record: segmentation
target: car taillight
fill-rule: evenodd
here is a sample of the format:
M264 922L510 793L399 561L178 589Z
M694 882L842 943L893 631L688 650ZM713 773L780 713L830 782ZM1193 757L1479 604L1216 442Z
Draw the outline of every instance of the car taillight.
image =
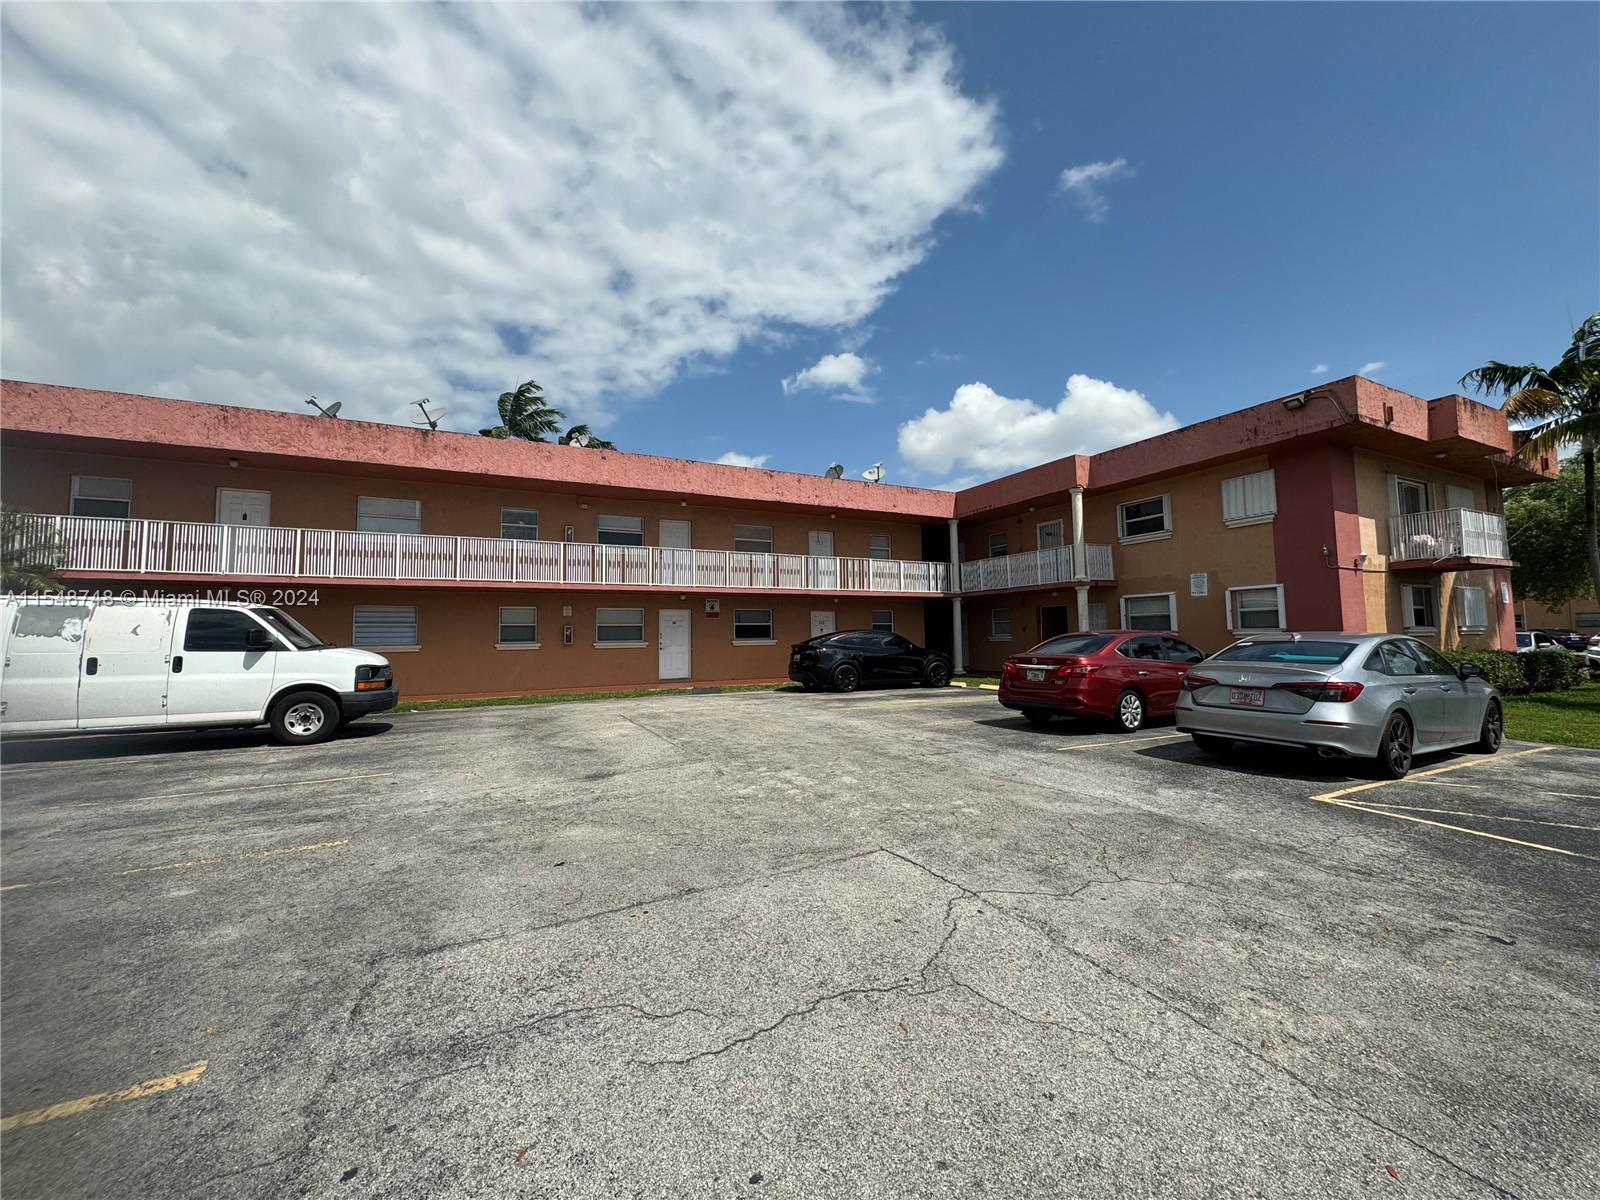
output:
M1055 672L1056 678L1066 678L1074 676L1090 676L1100 668L1097 664L1080 664L1061 665Z
M1314 702L1332 702L1341 703L1353 701L1363 692L1365 686L1359 682L1347 681L1330 681L1319 683L1281 683L1274 685L1274 690L1284 690L1304 697Z
M1196 691L1203 687L1210 686L1216 686L1218 681L1211 677L1187 671L1181 678L1180 683L1184 691Z
M1002 670L1002 675L1015 675L1018 668L1014 662L1008 660L1003 663Z

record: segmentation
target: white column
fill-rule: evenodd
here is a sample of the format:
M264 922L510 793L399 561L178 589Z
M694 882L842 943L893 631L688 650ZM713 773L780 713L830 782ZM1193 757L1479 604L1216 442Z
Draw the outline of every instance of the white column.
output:
M1083 503L1084 487L1075 486L1069 489L1070 493L1072 533L1072 550L1074 569L1074 578L1083 579L1088 578L1084 542ZM1080 613L1085 602L1082 590L1080 590Z
M952 628L953 642L952 663L954 674L961 675L965 670L962 630L962 601L958 593L952 600ZM951 582L950 587L951 591L959 593L960 585L960 554L958 520L953 518L948 521Z
M1075 588L1077 596L1078 632L1087 631L1089 622L1089 587L1080 585Z

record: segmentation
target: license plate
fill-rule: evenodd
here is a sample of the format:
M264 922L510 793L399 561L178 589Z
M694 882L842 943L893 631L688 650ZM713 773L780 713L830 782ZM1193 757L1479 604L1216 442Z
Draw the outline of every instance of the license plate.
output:
M1256 688L1229 688L1229 704L1238 706L1259 707L1264 707L1264 689Z
M1027 669L1026 676L1029 681L1042 681L1045 676L1045 672L1043 668L1037 669Z

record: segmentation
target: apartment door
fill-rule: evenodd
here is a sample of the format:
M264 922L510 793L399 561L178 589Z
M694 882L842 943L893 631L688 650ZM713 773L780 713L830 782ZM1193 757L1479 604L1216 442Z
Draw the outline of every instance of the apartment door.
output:
M690 610L661 610L659 614L659 677L663 680L691 678L690 639Z
M813 530L808 533L808 554L813 561L809 564L811 569L811 587L831 589L839 587L839 563L834 557L834 539L832 530Z
M1039 608L1039 632L1041 641L1060 636L1069 632L1068 608L1064 605L1046 605Z
M832 610L817 610L810 613L810 636L813 638L833 633L836 629L836 613Z
M693 553L691 549L691 524L688 520L662 519L659 523L660 554L662 565L661 582L671 586L687 587L694 585L694 572Z
M217 493L217 521L221 524L263 526L270 525L271 492L218 488Z
M1061 519L1039 523L1036 528L1037 540L1040 562L1040 582L1062 582L1071 577L1069 554L1063 550L1064 536L1064 524Z

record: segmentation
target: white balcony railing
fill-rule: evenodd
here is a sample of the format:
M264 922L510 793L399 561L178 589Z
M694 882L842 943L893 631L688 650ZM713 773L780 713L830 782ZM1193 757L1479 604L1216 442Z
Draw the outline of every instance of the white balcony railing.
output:
M1510 556L1502 514L1456 508L1390 517L1389 522L1391 559L1438 561L1461 557L1503 559Z
M33 536L52 536L63 548L61 570L238 577L580 584L778 591L947 593L950 573L948 563L728 551L142 520L35 515L25 519Z
M1074 548L1070 545L1061 547L963 562L960 569L961 589L964 593L1062 583L1070 584L1114 580L1110 545L1087 544L1082 547L1081 561L1075 561Z

